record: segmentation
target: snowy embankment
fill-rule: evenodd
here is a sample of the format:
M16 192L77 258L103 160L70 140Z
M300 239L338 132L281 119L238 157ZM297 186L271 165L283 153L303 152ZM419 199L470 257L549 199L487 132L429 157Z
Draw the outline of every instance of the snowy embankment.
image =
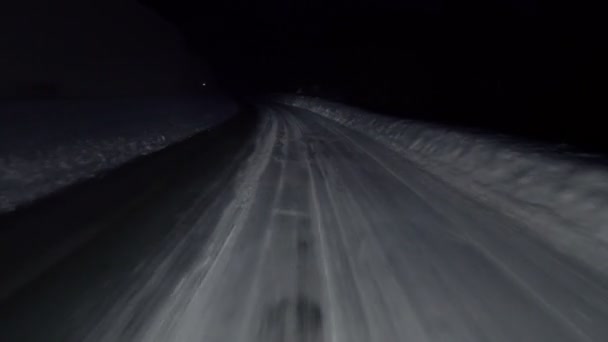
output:
M81 100L13 101L0 104L0 213L7 212L74 183L93 177L140 156L151 153L219 124L236 113L236 105L225 99L171 97L110 100Z
M309 110L371 136L464 192L468 193L524 223L534 234L562 252L575 258L601 274L608 275L608 176L608 171L579 157L575 158L546 149L523 144L504 137L494 137L436 125L387 117L337 103L303 96L286 96L281 99L283 103Z

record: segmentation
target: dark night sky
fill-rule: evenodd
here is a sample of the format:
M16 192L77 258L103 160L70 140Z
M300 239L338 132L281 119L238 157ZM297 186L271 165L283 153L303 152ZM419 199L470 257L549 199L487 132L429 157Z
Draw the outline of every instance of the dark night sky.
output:
M388 0L365 1L326 0L310 1L299 0L235 1L220 2L175 0L144 0L148 4L176 24L186 36L192 49L205 58L233 91L291 91L303 87L316 93L397 115L484 127L541 139L578 144L588 148L605 148L605 132L598 119L605 111L601 88L604 77L600 71L605 55L601 50L602 41L599 12L585 2L502 0L495 1L469 0L398 1Z
M20 82L26 85L59 81L59 86L75 94L110 93L123 86L123 94L135 89L160 93L190 85L211 75L200 68L208 65L221 88L237 95L298 89L396 115L484 127L553 141L576 143L588 148L606 148L605 131L599 120L605 112L602 85L605 76L601 67L607 56L602 50L600 11L583 2L504 0L402 0L273 0L245 1L139 0L148 8L137 7L134 1L27 0L2 4L0 21L2 50L0 62L2 96Z
M29 96L33 93L44 93L45 87L59 96L89 96L172 93L200 80L190 76L202 71L196 68L200 64L195 56L189 56L184 49L181 32L151 9L131 0L109 0L105 1L83 0L21 0L1 2L0 7L0 97Z

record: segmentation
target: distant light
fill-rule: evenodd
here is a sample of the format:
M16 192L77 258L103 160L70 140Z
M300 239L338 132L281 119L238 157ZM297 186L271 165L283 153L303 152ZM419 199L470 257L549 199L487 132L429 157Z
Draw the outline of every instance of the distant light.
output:
M208 86L207 85L207 83L203 82L202 85L204 87Z

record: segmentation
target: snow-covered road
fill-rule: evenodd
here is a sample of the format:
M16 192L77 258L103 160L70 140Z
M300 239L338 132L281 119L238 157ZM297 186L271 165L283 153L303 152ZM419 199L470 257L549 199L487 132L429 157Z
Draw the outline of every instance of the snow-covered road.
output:
M45 281L71 286L35 286L0 310L1 329L18 340L73 341L334 342L451 341L474 342L606 341L608 337L608 289L606 280L584 269L581 265L534 238L522 224L492 208L465 195L369 137L304 110L275 104L261 107L260 125L251 140L253 144L233 181L226 181L227 191L190 207L180 209L179 233L154 256L137 264L148 272L134 272L133 281L114 287L110 278L106 287L83 280L75 285L72 276L82 264L67 265ZM149 218L129 218L132 224L143 224L162 214L157 208L148 208ZM58 315L41 327L42 316L54 311ZM203 189L187 189L204 194Z

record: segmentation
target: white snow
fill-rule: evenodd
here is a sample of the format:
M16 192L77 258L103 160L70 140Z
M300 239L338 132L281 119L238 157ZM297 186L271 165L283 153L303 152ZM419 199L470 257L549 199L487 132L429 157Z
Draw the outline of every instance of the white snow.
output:
M560 251L574 257L596 271L604 274L608 273L608 179L608 170L593 162L592 156L575 155L558 152L545 147L522 143L504 136L493 136L416 121L391 118L341 104L316 98L300 96L282 96L280 102L309 110L373 137L452 185L526 224L530 231Z
M127 162L136 157L157 151L171 144L187 138L201 131L217 125L236 113L236 105L224 99L171 97L110 100L55 100L31 102L23 101L4 102L0 106L0 213L14 210L18 206L25 204L72 184L93 177Z

